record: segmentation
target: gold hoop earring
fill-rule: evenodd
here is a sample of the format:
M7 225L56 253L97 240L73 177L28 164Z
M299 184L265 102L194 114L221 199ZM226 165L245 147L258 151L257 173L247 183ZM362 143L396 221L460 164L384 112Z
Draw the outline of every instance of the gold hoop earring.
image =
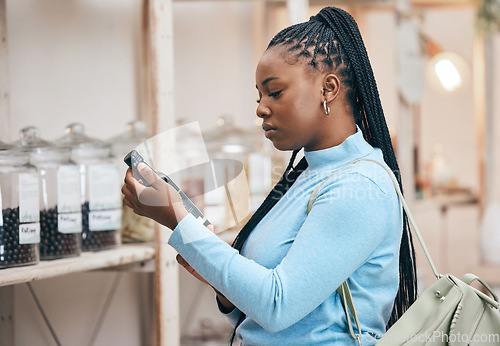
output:
M327 104L326 98L323 102L323 106L325 114L328 115L330 114L330 108Z

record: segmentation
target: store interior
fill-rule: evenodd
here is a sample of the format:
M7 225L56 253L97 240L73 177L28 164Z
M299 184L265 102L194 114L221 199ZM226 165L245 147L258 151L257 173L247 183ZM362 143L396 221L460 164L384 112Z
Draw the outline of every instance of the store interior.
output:
M500 180L497 173L500 167L500 65L500 6L494 0L353 0L349 1L295 0L175 0L0 0L0 142L18 146L31 135L55 144L74 133L108 144L110 152L102 162L116 164L118 181L110 184L119 192L126 168L122 156L162 133L175 143L175 167L159 165L175 176L203 212L216 223L217 234L231 243L239 228L261 202L288 162L290 152L278 152L262 134L261 121L256 116L255 68L269 41L280 29L317 13L324 6L339 6L349 11L359 25L370 59L401 170L406 197L439 272L460 276L470 271L480 276L500 295ZM169 231L142 220L125 220L126 210L116 235L116 247L138 244L155 250L151 256L132 265L71 272L61 266L60 273L39 280L36 272L29 281L8 284L17 266L0 268L0 300L12 300L10 304L0 303L0 314L12 322L0 326L17 345L225 345L233 328L218 311L213 290L192 277L175 263L175 255L164 242ZM226 185L236 177L232 192L242 203L228 212L227 200L195 183L204 174L189 168L214 159L232 161L234 172L225 172ZM420 248L416 244L420 291L435 280ZM166 269L158 275L159 258L167 263ZM106 263L106 248L99 252ZM39 262L61 260L48 257ZM40 263L22 266L36 268Z

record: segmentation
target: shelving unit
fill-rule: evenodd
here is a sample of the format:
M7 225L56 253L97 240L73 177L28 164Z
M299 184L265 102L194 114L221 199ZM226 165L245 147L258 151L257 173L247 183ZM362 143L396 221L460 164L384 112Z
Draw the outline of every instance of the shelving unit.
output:
M154 290L156 319L155 324L157 345L180 345L178 269L175 260L175 252L167 244L169 232L157 226L154 246L150 245L124 245L116 249L93 253L84 253L79 257L42 262L37 265L0 270L0 335L2 335L2 344L14 344L13 308L13 285L75 273L96 270L134 270L141 267L153 268L155 284ZM173 22L172 0L139 0L142 4L142 30L141 34L143 43L141 59L142 78L139 87L141 117L148 125L154 135L174 126L173 107ZM6 0L0 0L0 136L5 140L9 140L10 124L10 106L8 73L9 69L8 56L7 21Z
M48 261L41 261L35 265L7 268L0 271L0 287L56 277L69 274L104 269L112 269L116 270L125 269L130 269L132 264L138 267L150 267L155 255L155 249L150 245L123 245L118 248L96 252L84 252L78 257L60 259Z

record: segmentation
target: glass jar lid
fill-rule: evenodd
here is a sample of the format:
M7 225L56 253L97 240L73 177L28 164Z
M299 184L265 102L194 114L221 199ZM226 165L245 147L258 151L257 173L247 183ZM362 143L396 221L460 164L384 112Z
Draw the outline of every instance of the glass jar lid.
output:
M27 164L29 163L29 152L26 151L19 148L10 148L12 149L0 150L0 170L7 168L11 168Z
M119 143L139 143L149 138L146 128L146 124L142 121L138 120L134 120L127 123L126 131L120 135L110 138L109 140L112 144Z
M30 160L34 165L50 163L66 163L70 161L71 155L71 149L68 147L44 147L40 148L35 148L30 154Z
M88 145L90 143L101 142L100 140L90 137L85 134L85 128L83 124L79 123L72 123L66 126L65 135L55 141L57 145L62 146L67 146L71 147L82 146Z
M217 127L215 130L211 131L204 136L208 147L210 151L228 154L241 154L250 152L255 150L254 144L255 138L253 133L242 129L235 126L232 119L232 116L228 115L222 115L217 121Z
M111 142L113 155L118 156L123 156L131 150L136 148L142 143L149 139L149 136L146 130L146 125L143 121L135 120L127 123L127 127L125 132L109 139L108 142Z
M110 156L111 150L111 144L106 142L86 135L84 125L80 123L72 123L67 126L65 132L64 136L56 140L56 144L63 147L70 147L72 151L72 155L75 160L81 158L87 159L88 158L105 158Z
M54 144L41 138L39 129L34 126L29 126L21 129L19 132L20 139L13 143L16 147L20 147L28 151L36 148L53 146Z

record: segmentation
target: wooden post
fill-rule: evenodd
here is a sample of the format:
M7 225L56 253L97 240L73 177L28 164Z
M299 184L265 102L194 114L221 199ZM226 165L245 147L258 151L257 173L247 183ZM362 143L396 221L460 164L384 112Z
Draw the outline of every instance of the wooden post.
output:
M149 0L149 19L151 70L151 118L147 122L151 124L155 135L175 126L174 111L174 80L173 75L174 71L173 58L173 17L172 0ZM157 323L157 345L180 345L179 306L179 289L178 266L175 259L175 252L167 243L171 231L157 224L156 231L156 272L155 283ZM160 162L162 157L155 157L155 162Z
M3 345L15 345L14 340L14 286L7 286L5 287L0 287L0 343Z
M9 81L7 34L6 9L6 0L0 0L0 139L6 142L10 140L10 118L9 87ZM14 286L0 287L0 343L7 345L14 345Z
M479 178L479 186L478 201L480 213L480 218L484 210L485 205L486 183L486 170L485 155L486 143L485 139L486 133L486 82L485 67L484 40L480 35L476 35L474 43L474 64L473 68L474 81L475 121L477 145L478 166Z
M140 43L142 48L139 56L138 77L139 83L137 92L138 94L138 119L145 122L149 133L154 133L152 118L152 88L151 53L150 18L149 14L150 2L149 0L143 0L141 11L141 34Z
M10 111L9 88L9 73L7 35L6 8L6 0L0 0L0 140L6 142L10 141Z

